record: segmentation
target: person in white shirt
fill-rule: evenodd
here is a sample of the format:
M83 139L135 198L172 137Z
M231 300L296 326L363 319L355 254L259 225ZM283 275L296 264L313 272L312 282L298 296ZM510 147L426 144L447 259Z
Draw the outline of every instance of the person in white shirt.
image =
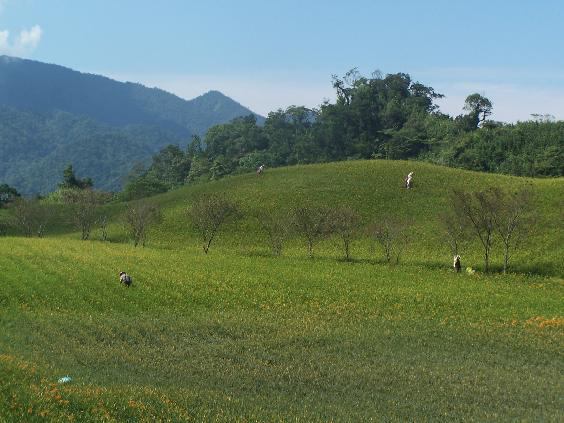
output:
M461 270L461 258L459 255L455 255L454 257L453 266L456 272L459 273Z
M261 175L263 173L265 165L264 167L264 164L260 165L257 169L257 175Z
M407 176L405 180L405 187L408 189L412 188L412 181L414 172L410 172Z

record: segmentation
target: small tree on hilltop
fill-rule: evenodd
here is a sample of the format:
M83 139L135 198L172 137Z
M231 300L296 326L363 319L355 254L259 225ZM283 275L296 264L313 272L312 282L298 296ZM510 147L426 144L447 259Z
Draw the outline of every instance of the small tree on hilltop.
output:
M439 215L439 220L444 231L445 238L450 248L451 253L453 257L461 254L461 251L467 240L467 233L462 219L456 214L452 212L444 212Z
M126 226L130 235L134 242L135 248L139 245L145 246L148 238L148 231L152 225L160 223L162 220L162 216L159 209L156 205L141 201L134 204L128 204L125 216Z
M198 197L188 209L188 214L193 227L199 234L203 243L203 251L207 254L214 239L218 233L221 226L229 220L233 220L240 217L238 205L221 194L210 194Z
M457 218L477 236L481 243L484 251L484 259L485 271L488 272L492 246L494 239L495 224L496 202L493 188L487 190L471 193L460 191L454 191L452 197L453 208Z
M492 191L493 200L495 204L495 211L493 217L495 229L503 244L504 250L504 256L503 273L506 273L509 263L511 252L530 234L532 227L532 222L531 215L533 199L532 192L529 188L524 188L514 192L504 191L500 189L496 189Z
M306 239L308 248L308 254L310 258L313 258L314 252L314 245L319 241L329 235L330 231L330 213L328 209L315 206L308 204L297 206L293 211L294 221L294 225L298 233Z
M277 256L281 256L284 242L287 238L290 232L290 223L288 218L271 210L264 209L257 212L257 217L260 227L266 236L270 245L272 253Z
M360 232L361 219L359 214L356 211L349 207L339 207L331 210L330 217L330 231L338 236L342 241L344 250L345 260L350 260L350 245L358 236Z
M493 107L491 101L487 98L477 93L475 93L470 95L466 98L464 106L464 110L469 112L469 114L476 122L476 126L481 123L485 122L488 116L491 115Z
M44 235L50 216L50 211L45 204L41 204L38 199L28 200L23 198L19 198L14 201L11 209L13 216L13 225L19 229L25 236L32 237L35 233L39 238Z
M383 249L385 259L387 263L399 264L401 255L407 246L409 241L408 232L409 226L405 223L394 220L390 218L384 218L381 222L371 225L368 229L369 234Z
M90 233L98 218L100 205L109 198L109 195L89 189L79 190L74 189L70 190L63 190L62 193L63 200L71 209L72 222L77 229L81 231L81 239L85 240L89 239Z
M101 214L97 219L95 223L96 223L100 232L100 238L103 242L108 240L108 215L104 214Z
M7 235L9 227L9 223L5 221L0 220L0 236L3 236Z

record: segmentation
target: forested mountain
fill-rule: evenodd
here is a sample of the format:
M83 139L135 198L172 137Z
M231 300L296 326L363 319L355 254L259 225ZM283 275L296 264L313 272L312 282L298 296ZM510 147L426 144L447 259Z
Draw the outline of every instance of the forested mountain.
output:
M0 55L0 183L8 183L24 193L44 193L54 189L63 168L72 163L78 174L94 178L95 187L111 190L120 190L123 179L136 162L147 162L153 154L167 144L175 144L185 148L193 135L202 135L212 126L228 122L237 117L251 115L251 111L218 91L211 91L188 102L165 91L133 83L123 83L102 76L82 73L60 66ZM255 115L259 123L263 118Z
M60 181L63 170L68 164L73 164L79 176L90 177L94 180L96 187L112 190L120 190L124 178L135 163L144 162L164 146L170 144L185 144L187 140L170 131L153 126L133 125L117 127L102 124L92 119L61 112L42 114L5 108L0 108L0 181L15 187L24 194L45 193L53 190Z

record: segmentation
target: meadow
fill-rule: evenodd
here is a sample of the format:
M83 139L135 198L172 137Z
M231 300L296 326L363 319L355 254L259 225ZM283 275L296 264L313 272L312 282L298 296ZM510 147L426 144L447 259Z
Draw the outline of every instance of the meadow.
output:
M447 191L462 184L468 189L523 184L520 178L466 172L419 163L368 161L269 170L263 177L245 175L184 188L153 198L164 210L164 222L152 230L147 248L134 248L128 241L118 218L124 205L108 206L114 222L110 227L110 242L83 241L63 224L45 238L0 237L0 376L0 420L11 421L333 421L401 420L562 421L563 393L562 233L561 219L564 185L561 179L532 180L538 211L536 230L516 255L509 275L481 273L481 253L477 245L469 245L463 256L464 265L478 269L474 275L452 273L450 252L442 239L437 214L448 205ZM344 261L337 239L326 240L316 248L314 260L308 258L303 240L291 238L282 257L272 257L252 215L260 208L270 206L285 210L305 199L320 204L347 204L358 210L366 223L390 214L413 218L412 240L399 265L386 265L367 239L357 240L352 249L353 262ZM247 218L227 226L206 256L194 234L184 213L191 200L203 192L226 192L241 204ZM411 192L400 188L406 169L415 170L416 186ZM129 289L117 284L117 273L123 269L134 275L134 285ZM73 378L69 384L56 383L65 374ZM502 259L497 253L493 263L498 269Z

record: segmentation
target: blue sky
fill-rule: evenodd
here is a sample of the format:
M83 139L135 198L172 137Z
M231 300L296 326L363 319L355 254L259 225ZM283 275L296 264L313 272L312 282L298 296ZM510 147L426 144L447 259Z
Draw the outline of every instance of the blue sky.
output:
M529 119L531 113L550 114L564 120L564 0L512 1L508 0L472 1L439 0L369 1L365 0L333 1L301 0L274 1L108 0L0 0L0 54L9 54L62 65L85 72L100 73L121 80L129 80L163 88L185 98L192 98L211 89L217 89L261 114L293 104L315 107L325 99L332 100L331 74L342 74L354 66L367 75L378 69L384 73L403 72L445 94L440 109L451 114L461 114L464 97L477 91L493 100L495 120L513 121Z

